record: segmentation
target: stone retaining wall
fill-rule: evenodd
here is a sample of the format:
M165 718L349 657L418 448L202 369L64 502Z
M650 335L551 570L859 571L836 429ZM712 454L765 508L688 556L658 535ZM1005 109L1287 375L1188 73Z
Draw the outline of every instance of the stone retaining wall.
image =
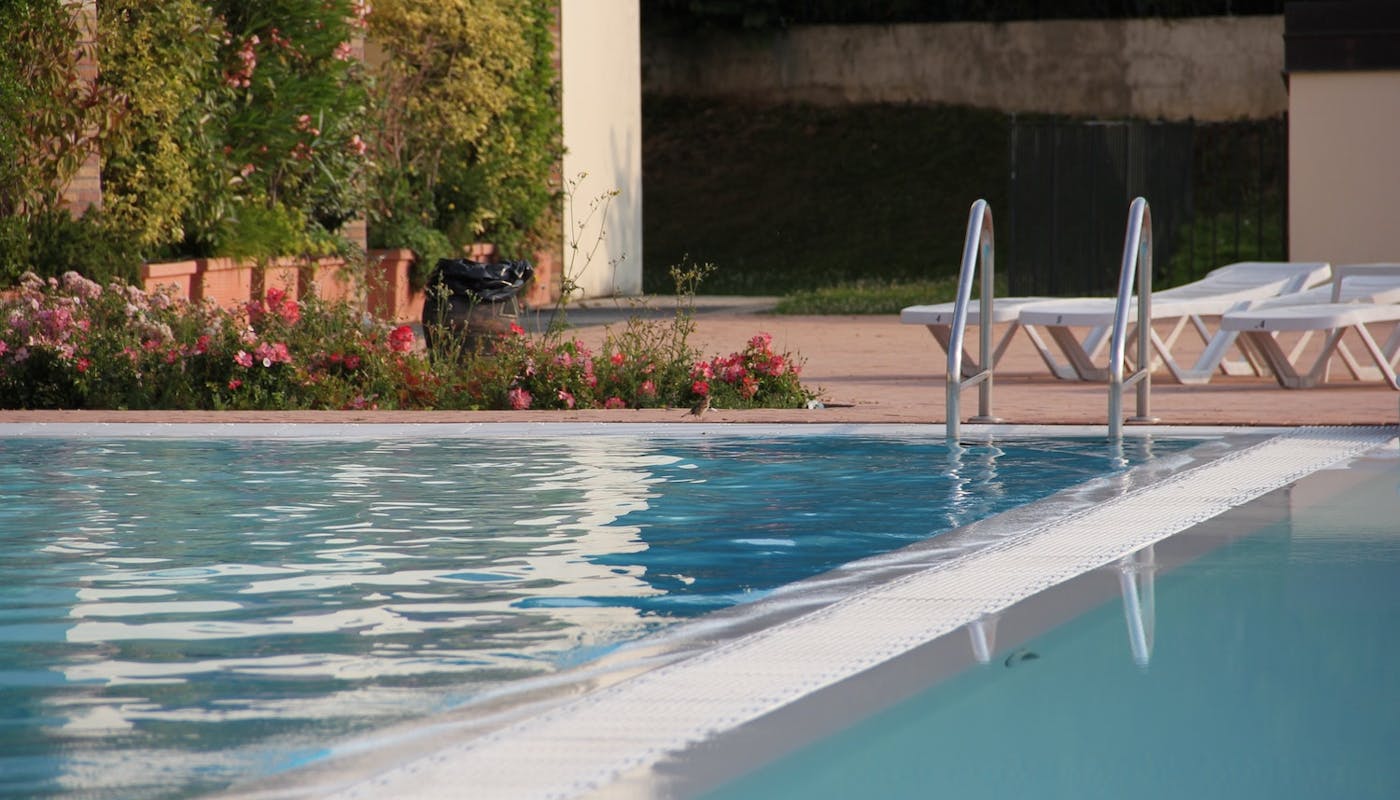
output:
M1283 19L1280 15L1208 18L878 25L804 26L769 35L708 35L685 39L646 37L643 44L643 90L664 95L714 96L770 102L955 104L1022 112L1099 117L1218 121L1273 118L1287 111L1288 97L1283 78Z

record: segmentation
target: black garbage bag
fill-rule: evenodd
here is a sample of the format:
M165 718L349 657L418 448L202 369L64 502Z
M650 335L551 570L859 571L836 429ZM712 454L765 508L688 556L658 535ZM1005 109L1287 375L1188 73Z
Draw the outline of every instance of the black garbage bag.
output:
M438 261L427 282L428 294L461 296L480 302L501 302L515 296L533 276L533 268L529 261L505 261L489 264L462 258L444 259Z
M489 264L459 258L439 260L427 280L422 318L425 339L431 353L436 353L445 346L451 346L465 355L491 351L494 338L510 330L510 320L502 314L502 306L520 292L533 276L533 266L527 261L505 261Z

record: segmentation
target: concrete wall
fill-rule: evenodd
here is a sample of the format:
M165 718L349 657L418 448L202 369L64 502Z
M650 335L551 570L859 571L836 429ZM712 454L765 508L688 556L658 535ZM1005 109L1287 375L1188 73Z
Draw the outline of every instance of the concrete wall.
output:
M1289 108L1282 74L1284 55L1282 16L1252 16L1163 20L1056 21L799 27L774 35L713 36L647 41L644 62L644 87L648 92L831 104L881 102L966 105L1012 111L1111 117L1214 120L1275 117Z
M564 155L562 171L566 192L572 188L573 200L564 207L564 270L579 286L584 297L640 294L642 271L642 191L640 73L640 14L638 0L562 0L560 14ZM598 199L615 189L619 193L609 201ZM607 202L606 215L601 214L602 202ZM589 215L595 202L601 210Z
M1289 142L1289 256L1295 260L1327 260L1335 264L1400 260L1400 216L1400 158L1395 154L1400 137L1400 71L1359 71L1351 72L1294 72L1290 77Z

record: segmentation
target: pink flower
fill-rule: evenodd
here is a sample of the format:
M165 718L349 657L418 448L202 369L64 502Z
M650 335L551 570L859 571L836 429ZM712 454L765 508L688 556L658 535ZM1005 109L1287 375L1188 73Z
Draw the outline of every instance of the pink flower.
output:
M200 355L206 354L208 352L210 341L210 337L207 333L203 335L199 336L195 344L194 353Z
M264 367L270 367L276 363L290 363L292 359L285 343L260 343L253 353L254 358L261 361Z
M9 349L8 344L4 340L0 340L0 355L4 355Z
M564 389L560 389L557 394L558 398L561 402L564 402L567 409L571 409L575 408L576 400L573 394Z
M352 48L349 41L338 43L332 55L336 60L343 61L348 61L352 55Z
M702 396L708 396L710 389L709 384L703 380L697 380L693 382L691 389L693 393Z
M80 373L84 373L90 368L90 360L86 358L79 358L75 364L76 370ZM2 353L4 343L0 341L0 353Z
M358 156L364 156L368 148L367 143L363 140L359 134L354 134L347 144L347 148L354 154Z
M507 399L509 404L513 410L524 410L530 407L532 400L531 394L527 391L517 387L509 390L507 394Z
M296 301L289 299L285 299L278 308L278 313L287 324L294 325L300 320L300 306Z
M395 352L408 352L413 348L415 337L412 328L407 325L401 325L393 330L389 335L389 345L391 350Z
M770 347L772 340L772 336L765 332L761 332L750 339L749 346L756 350L766 350Z
M696 378L711 379L714 377L714 373L712 364L708 362L698 362L692 367L691 375Z
M611 354L610 359L611 363L616 366L621 366L625 361L625 357L621 352Z
M616 396L613 396L606 399L603 407L606 409L622 409L627 407L626 403L621 398Z
M228 383L228 389L232 391L236 390L241 387L243 382L239 379L231 379Z
M252 355L243 350L239 350L234 357L234 360L237 365L247 368L252 367L253 363L253 359Z
M656 396L657 391L655 383L650 380L646 380L639 386L639 396L643 398L651 398Z

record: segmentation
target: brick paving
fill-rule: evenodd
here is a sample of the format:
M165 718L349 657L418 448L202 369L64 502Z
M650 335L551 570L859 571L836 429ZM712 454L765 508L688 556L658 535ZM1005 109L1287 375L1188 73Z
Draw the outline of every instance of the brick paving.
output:
M791 351L805 360L804 381L821 392L826 408L783 410L714 410L703 416L706 422L893 423L940 423L944 421L944 356L923 326L900 324L895 316L788 316L763 313L764 303L749 306L723 306L697 314L693 343L706 353L725 353L741 348L748 338L761 330L773 335L775 349ZM1368 425L1400 423L1400 394L1381 383L1356 383L1339 368L1340 378L1325 387L1301 390L1282 389L1270 378L1219 376L1205 386L1181 386L1160 372L1152 384L1151 412L1165 425ZM71 411L59 412L0 411L0 422L35 421L243 422L248 421L319 422L692 422L697 419L681 408L680 409L486 412L166 412ZM992 411L1009 424L1106 424L1107 392L1105 384L1063 381L1051 377L1028 342L1019 334L996 372ZM617 324L617 317L584 311L571 313L570 319L580 323L576 335L593 346L600 344L609 324ZM973 413L977 405L976 388L963 394L964 415ZM1131 389L1124 397L1124 408L1131 411L1135 403Z

